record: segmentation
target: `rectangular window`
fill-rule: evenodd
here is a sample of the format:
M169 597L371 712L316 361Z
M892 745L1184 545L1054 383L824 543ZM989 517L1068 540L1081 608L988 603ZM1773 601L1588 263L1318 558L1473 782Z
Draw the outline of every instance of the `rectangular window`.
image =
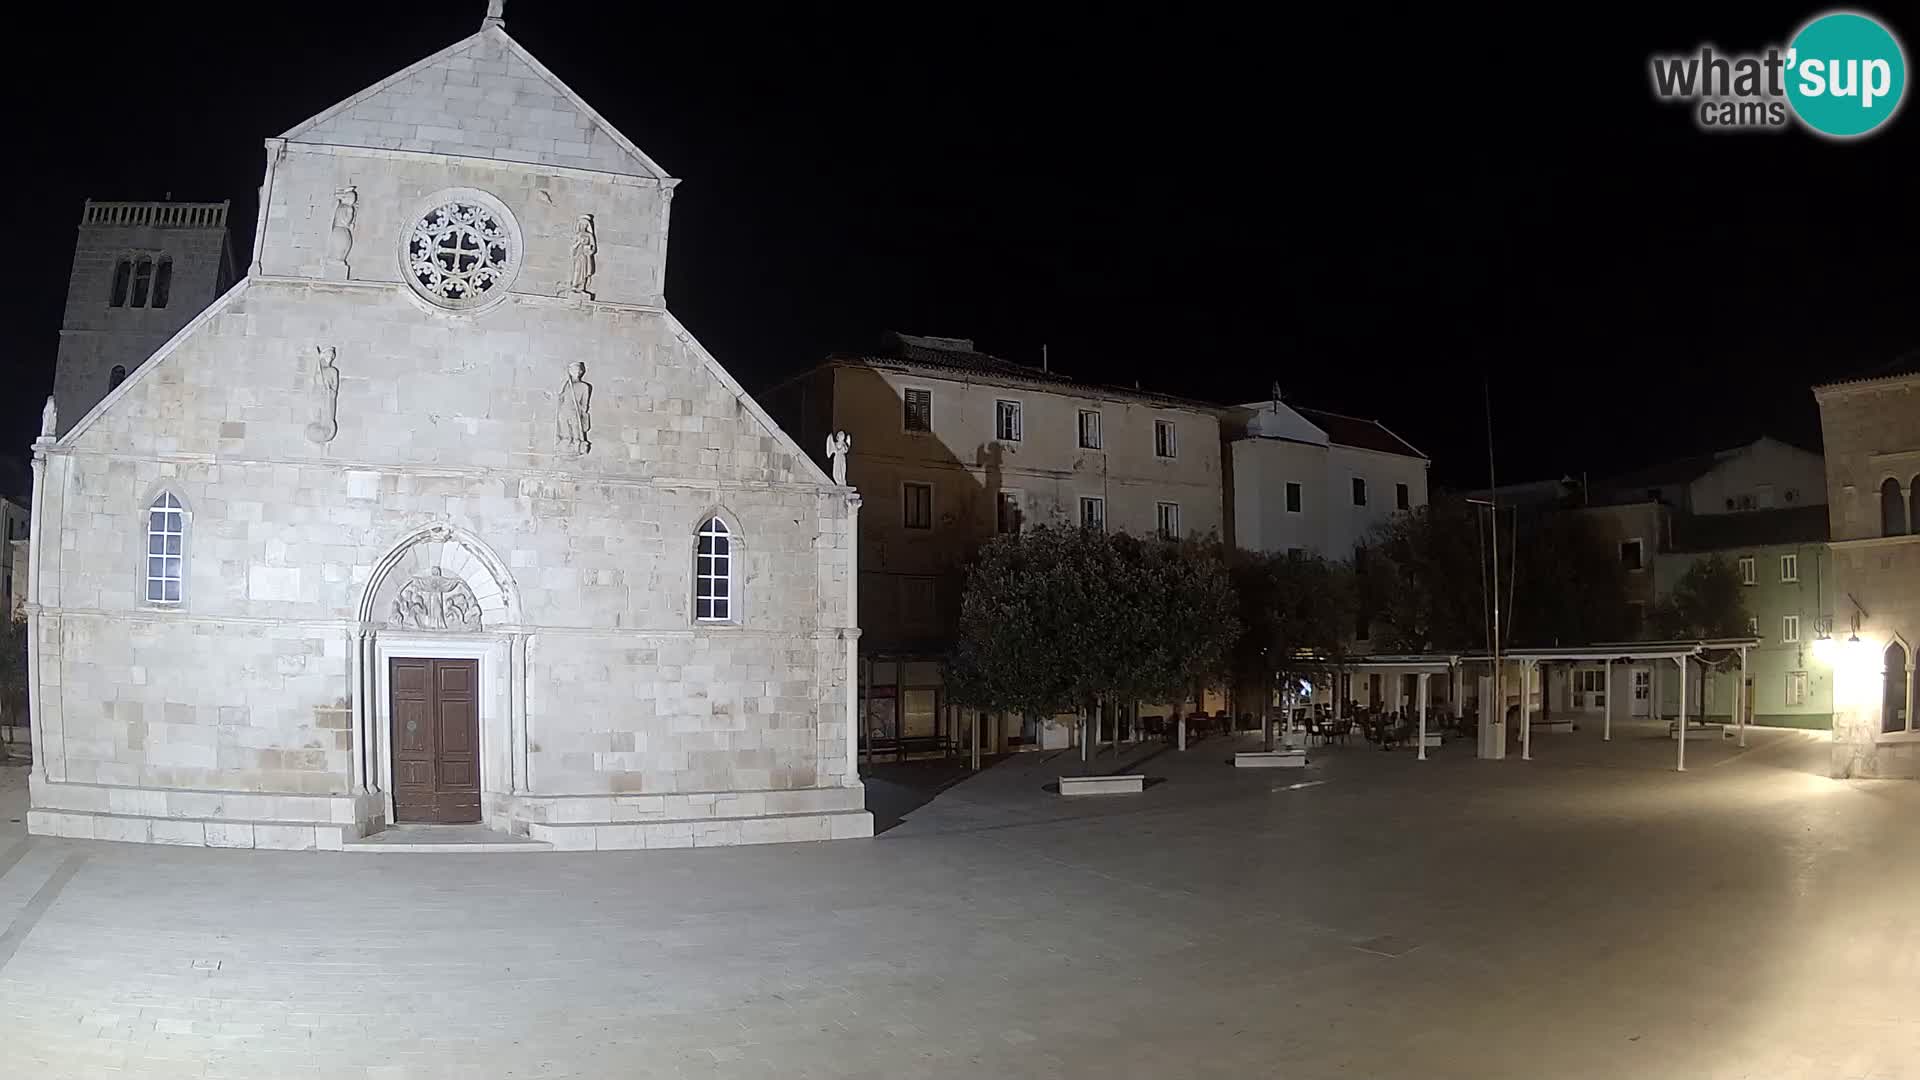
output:
M1619 548L1621 562L1628 571L1639 571L1644 569L1643 544L1640 539L1632 539L1621 543Z
M1099 497L1081 497L1079 501L1080 509L1080 522L1083 527L1099 530L1104 530L1104 499Z
M1791 706L1798 706L1807 704L1807 673L1803 671L1790 671L1786 675L1785 704Z
M1354 506L1367 506L1367 486L1364 478L1354 477L1352 481L1352 498Z
M1155 420L1155 455L1160 458L1173 458L1177 456L1175 426L1172 421L1162 420Z
M903 622L910 627L925 628L933 626L937 621L937 580L929 576L906 576L901 579L902 590L901 609Z
M998 440L1004 442L1019 442L1022 438L1022 407L1020 402L1000 399L996 404L996 418L995 433Z
M1097 450L1102 448L1102 414L1096 410L1080 410L1078 414L1078 446L1083 449Z
M1395 486L1396 502L1396 509L1404 511L1410 509L1410 494L1409 485L1398 482Z
M1782 583L1798 583L1797 554L1789 554L1780 556L1780 579Z
M998 498L997 531L1002 534L1014 534L1021 531L1024 517L1021 492L1003 490Z
M1800 641L1799 628L1800 619L1798 615L1789 615L1782 618L1782 642L1791 643Z
M1741 582L1744 586L1754 586L1757 582L1756 558L1750 556L1739 558L1737 563Z
M931 432L932 391L927 389L910 389L905 390L903 396L903 429L908 432L925 433Z
M1285 507L1287 512L1298 513L1302 511L1302 484L1295 482L1288 482L1285 486Z
M1180 508L1177 503L1161 502L1156 504L1157 518L1157 532L1162 539L1175 540L1181 538Z
M932 512L933 490L932 484L908 482L903 485L903 524L905 528L917 530L931 529L933 516Z

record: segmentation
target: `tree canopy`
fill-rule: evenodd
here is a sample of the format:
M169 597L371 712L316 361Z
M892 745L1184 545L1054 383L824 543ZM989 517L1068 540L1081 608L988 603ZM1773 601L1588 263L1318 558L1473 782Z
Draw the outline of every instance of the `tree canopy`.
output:
M1374 646L1388 652L1485 649L1488 645L1491 542L1486 514L1460 498L1438 497L1425 506L1398 515L1375 529L1356 565L1360 599L1375 629ZM1616 553L1588 516L1557 509L1534 513L1502 511L1498 531L1503 644L1551 645L1623 639L1630 632L1625 575Z
M1199 680L1220 670L1239 631L1230 579L1216 543L1148 541L1069 526L1047 526L998 537L983 546L970 568L950 668L950 688L955 700L970 705L1046 714L1076 710L1100 699L1179 699Z
M1342 653L1353 618L1351 574L1346 566L1317 557L1301 558L1246 552L1235 553L1229 568L1237 600L1241 632L1231 653L1234 674L1268 687L1275 676L1308 676L1322 672Z
M1745 592L1736 566L1721 555L1714 554L1695 562L1654 609L1649 622L1662 637L1674 639L1739 637L1748 633L1748 614L1744 600Z

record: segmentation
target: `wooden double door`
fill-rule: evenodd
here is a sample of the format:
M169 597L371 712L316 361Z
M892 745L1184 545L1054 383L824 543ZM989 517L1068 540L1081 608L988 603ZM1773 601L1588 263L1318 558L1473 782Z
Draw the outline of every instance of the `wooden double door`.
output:
M468 823L481 821L480 801L478 695L478 661L474 659L402 658L391 658L389 670L393 797L396 822Z

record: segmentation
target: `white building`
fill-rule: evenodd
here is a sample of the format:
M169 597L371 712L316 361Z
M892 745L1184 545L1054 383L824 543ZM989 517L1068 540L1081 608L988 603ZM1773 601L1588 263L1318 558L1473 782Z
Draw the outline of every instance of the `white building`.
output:
M663 306L671 178L508 36L495 8L479 32L268 140L259 222L248 273L80 417L48 416L35 452L29 604L35 756L29 825L33 833L216 846L335 847L396 822L473 822L572 849L689 846L871 835L851 748L856 496L800 450Z
M1229 425L1228 512L1232 541L1243 549L1272 553L1296 552L1346 560L1373 529L1398 512L1427 504L1429 459L1380 422L1286 404L1276 394L1272 400L1239 406Z

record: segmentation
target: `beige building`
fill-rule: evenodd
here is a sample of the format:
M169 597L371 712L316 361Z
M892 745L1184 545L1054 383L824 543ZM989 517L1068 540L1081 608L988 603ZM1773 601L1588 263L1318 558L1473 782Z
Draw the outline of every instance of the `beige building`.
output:
M891 334L874 354L838 356L780 385L768 395L769 406L809 449L821 445L832 430L852 435L847 481L864 496L859 546L862 649L869 686L868 729L880 739L955 741L969 720L947 712L938 663L957 620L965 561L994 534L1043 523L1075 523L1146 536L1203 537L1224 530L1220 427L1214 407L1175 397L1091 383L980 352L971 340ZM991 746L1022 734L994 728L984 735Z
M28 602L34 753L28 825L33 834L230 847L337 848L394 824L475 823L564 849L683 847L871 835L853 756L855 651L853 541L859 496L812 461L667 310L663 293L673 179L488 17L477 32L267 140L260 214L247 274L113 385L81 380L78 416L49 401L35 450ZM91 354L71 370L98 373Z
M1861 377L1815 388L1824 433L1834 588L1831 627L1821 629L1815 646L1829 653L1833 666L1833 773L1837 776L1920 778L1920 722L1916 722L1916 646L1920 646L1920 449L1920 357L1912 354Z

